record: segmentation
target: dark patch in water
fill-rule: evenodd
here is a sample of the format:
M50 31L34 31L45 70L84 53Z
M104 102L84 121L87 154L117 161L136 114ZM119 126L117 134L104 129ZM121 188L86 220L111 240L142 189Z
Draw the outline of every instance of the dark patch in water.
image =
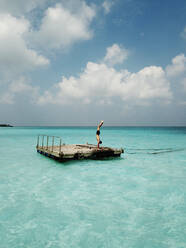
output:
M172 148L156 149L145 149L141 148L139 149L127 149L124 151L128 154L154 154L154 155L163 153L176 152L182 151L186 150L185 148L174 149Z

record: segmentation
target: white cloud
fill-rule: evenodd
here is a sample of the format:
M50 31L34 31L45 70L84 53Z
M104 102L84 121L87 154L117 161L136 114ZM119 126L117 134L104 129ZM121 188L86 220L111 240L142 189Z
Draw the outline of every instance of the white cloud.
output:
M49 64L49 60L43 56L39 55L36 51L28 48L26 43L24 39L24 35L29 29L29 23L26 19L22 18L16 18L8 14L0 14L0 70L5 73L11 74L12 73L17 73L32 69L39 66L43 66Z
M36 88L34 88L30 85L27 82L26 84L26 79L23 77L18 78L20 79L15 80L9 85L9 89L12 93L16 93L29 91L31 91L29 92L34 91L32 90Z
M186 101L183 101L178 104L182 105L186 105Z
M184 54L180 54L178 55L172 59L172 64L167 66L166 69L167 75L170 77L174 77L180 75L184 72L186 71L186 58Z
M186 79L185 77L182 81L183 88L186 93Z
M6 93L2 93L0 96L0 103L3 104L13 104L14 103L14 99L12 98L14 98L13 94L9 92L4 92Z
M129 53L127 49L123 48L117 44L113 44L112 46L107 48L107 52L105 57L104 58L104 62L107 64L112 66L116 64L120 64L124 62L123 61L127 59Z
M38 87L34 87L30 84L27 81L25 77L21 77L11 82L8 86L7 90L4 91L0 96L0 103L9 104L14 104L15 100L15 98L18 94L18 97L20 94L25 95L29 98L30 98L32 102L36 102L36 101L38 97L38 93L39 89Z
M47 91L40 97L38 102L41 104L49 103L58 104L70 104L76 101L87 104L94 102L95 103L102 102L111 103L114 97L119 98L125 102L129 102L133 105L138 104L145 104L149 103L154 99L168 101L172 98L172 94L170 90L170 84L166 77L166 73L164 71L161 67L153 66L146 67L136 73L130 73L129 71L125 70L118 71L111 67L103 63L100 64L96 63L88 62L85 70L81 73L79 77L71 77L67 78L63 77L62 80L51 89Z
M66 8L60 4L58 4L54 7L51 7L46 10L45 15L40 26L39 30L33 33L34 40L45 48L62 48L67 47L78 41L83 40L87 40L91 38L93 34L90 29L90 25L95 15L95 11L93 7L88 6L85 2L80 2L79 8L74 11L69 10L71 9Z
M104 9L105 14L108 14L109 13L112 6L113 6L114 2L112 1L105 0L102 5Z
M181 34L182 38L186 39L186 26Z
M0 13L10 13L17 16L28 12L32 10L38 6L41 6L47 0L28 0L30 1L22 0L0 0Z
M78 1L79 8L74 8L74 4L70 8L70 3L65 5L66 8L59 4L52 8L48 8L41 22L41 25L37 32L32 29L30 22L25 18L23 14L32 10L41 3L45 3L45 0L40 1L36 0L28 2L15 0L14 2L7 0L6 2L0 0L0 80L1 86L0 99L0 103L13 104L19 96L25 97L30 97L32 101L37 101L39 88L35 87L28 83L24 77L20 77L20 75L24 75L24 73L39 67L48 65L50 62L47 58L39 54L37 50L32 48L35 46L32 39L34 34L42 46L46 45L47 49L54 48L63 48L68 46L79 40L91 39L93 33L90 29L90 25L95 15L95 10L93 6L89 6L83 1Z

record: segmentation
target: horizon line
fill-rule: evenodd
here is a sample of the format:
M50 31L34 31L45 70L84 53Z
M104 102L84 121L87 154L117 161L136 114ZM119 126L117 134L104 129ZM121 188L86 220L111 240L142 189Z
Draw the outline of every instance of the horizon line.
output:
M97 127L97 125L13 125L13 127ZM105 125L102 127L186 127L186 125Z

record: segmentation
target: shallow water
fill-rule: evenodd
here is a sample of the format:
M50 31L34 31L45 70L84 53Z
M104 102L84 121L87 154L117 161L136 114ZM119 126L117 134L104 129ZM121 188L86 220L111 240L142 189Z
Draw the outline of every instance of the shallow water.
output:
M101 138L104 146L123 147L125 151L121 158L97 161L89 160L61 163L56 162L37 153L35 148L37 140L37 134L60 135L65 143L96 143L96 128L90 127L82 128L68 127L14 127L14 128L0 128L0 247L5 248L44 248L72 248L96 248L100 247L113 248L168 248L186 248L186 128L120 127L102 127L101 132Z

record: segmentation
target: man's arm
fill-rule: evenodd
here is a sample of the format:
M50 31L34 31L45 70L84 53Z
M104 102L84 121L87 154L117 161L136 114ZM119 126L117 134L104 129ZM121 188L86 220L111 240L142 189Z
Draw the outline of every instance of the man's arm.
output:
M103 125L104 121L101 121L99 125L99 128Z

